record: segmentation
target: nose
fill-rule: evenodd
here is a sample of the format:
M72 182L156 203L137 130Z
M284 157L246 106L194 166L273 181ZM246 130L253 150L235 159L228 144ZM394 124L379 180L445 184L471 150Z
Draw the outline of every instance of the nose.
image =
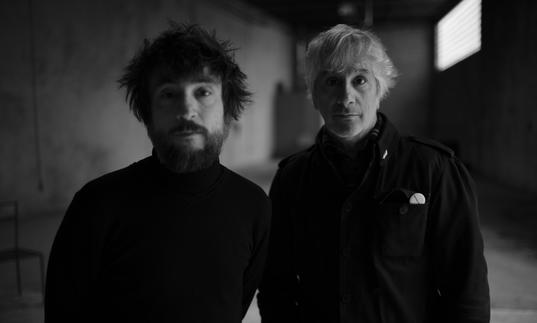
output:
M345 106L353 105L355 102L355 97L353 94L353 88L350 82L344 82L346 83L342 84L339 90L338 97L338 103Z
M190 120L195 118L197 114L197 106L195 98L187 93L184 93L178 103L178 107L176 115L177 120L178 119L186 119Z

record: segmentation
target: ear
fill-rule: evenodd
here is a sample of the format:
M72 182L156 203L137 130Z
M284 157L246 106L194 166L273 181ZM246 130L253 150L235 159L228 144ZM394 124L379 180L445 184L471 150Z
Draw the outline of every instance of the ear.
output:
M381 93L379 92L381 92L380 83L377 77L375 77L376 91L376 95L380 102Z
M307 89L306 96L306 98L310 100L312 103L313 108L318 111L319 110L316 105L315 102L313 95L310 89Z
M376 78L375 77L376 87L376 92L377 106L377 111L380 104L381 99L382 101L381 89L379 80Z

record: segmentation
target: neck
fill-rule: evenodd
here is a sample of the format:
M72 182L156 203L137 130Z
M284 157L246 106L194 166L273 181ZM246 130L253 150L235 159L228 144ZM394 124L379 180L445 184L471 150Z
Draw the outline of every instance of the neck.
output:
M206 149L202 151L194 151L170 149L166 151L162 152L154 148L154 154L159 162L166 168L176 174L180 175L200 172L213 166L218 160L219 151L212 151Z
M191 172L187 172L179 173L165 165L160 161L154 152L150 160L154 170L150 175L153 181L158 185L159 189L171 190L195 194L205 191L217 182L223 170L218 161L216 160L210 167Z
M358 151L363 150L367 143L366 137L367 136L364 135L360 136L356 136L352 138L348 139L349 138L336 138L337 141L341 146L345 153L350 156L355 156L357 152Z
M341 137L331 133L328 131L329 134L333 139L341 148L347 155L351 156L355 156L357 152L364 149L367 144L367 136L373 127L374 127L375 123L374 122L371 126L365 129L358 134L351 137Z

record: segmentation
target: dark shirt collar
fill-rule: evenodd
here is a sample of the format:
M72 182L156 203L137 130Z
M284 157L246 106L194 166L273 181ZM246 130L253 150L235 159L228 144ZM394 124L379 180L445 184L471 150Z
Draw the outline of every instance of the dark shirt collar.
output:
M147 161L150 168L150 175L156 184L160 188L196 195L206 192L216 185L223 173L223 169L218 159L209 167L205 169L188 173L176 173L169 169L161 163L156 154L155 150L153 149L152 156L148 157Z
M325 126L323 126L319 132L316 139L316 143L320 146L324 153L330 155L334 155L348 156L340 142L338 142L336 138L329 134ZM384 127L385 121L385 117L380 111L377 115L377 121L375 125L366 136L366 137L356 143L356 150L357 154L363 151L370 143L374 143L379 141L381 137L382 131ZM353 159L357 156L352 156Z
M399 133L389 121L383 113L377 112L377 122L373 128L361 142L357 143L356 152L355 156L349 156L343 149L341 144L336 141L327 131L325 127L321 128L316 139L316 144L321 153L344 184L348 187L352 187L359 183L361 175L365 174L367 168L371 167L371 162L379 163L380 165L384 164L394 151Z
M387 118L382 112L378 112L378 120L381 120L380 125L377 121L378 128L376 125L375 128L379 131L375 134L373 133L374 129L371 134L376 137L376 152L378 156L381 163L384 163L391 154L395 152L395 148L399 134L395 127Z
M399 138L399 133L395 127L382 112L377 112L377 122L373 128L364 139L369 143L377 144L375 146L376 153L379 155L379 160L383 160L390 154L393 149L397 138ZM316 138L316 144L323 149L334 146L339 148L337 149L342 152L341 144L337 143L333 144L336 139L329 135L323 125ZM368 146L363 141L356 144L361 145L362 149ZM360 151L359 147L357 150Z
M356 143L352 150L352 155L346 150L340 142L329 133L325 127L322 128L317 137L317 144L323 157L328 163L341 184L350 191L362 182L373 161L378 159L374 157L376 147L376 143L383 125L383 117L379 115L374 126L364 138Z

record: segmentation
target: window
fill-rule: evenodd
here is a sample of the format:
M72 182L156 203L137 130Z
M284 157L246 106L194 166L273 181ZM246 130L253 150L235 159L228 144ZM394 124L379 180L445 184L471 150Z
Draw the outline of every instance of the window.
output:
M481 0L463 0L439 21L436 27L436 55L435 64L437 69L442 71L461 61L480 50L481 46Z

